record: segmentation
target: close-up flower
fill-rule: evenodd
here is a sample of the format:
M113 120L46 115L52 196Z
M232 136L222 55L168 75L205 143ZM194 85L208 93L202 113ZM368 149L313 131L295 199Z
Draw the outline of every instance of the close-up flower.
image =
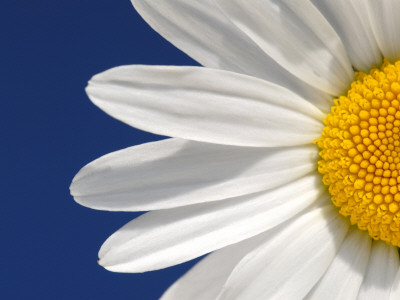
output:
M135 128L171 138L123 149L106 155L88 164L78 172L71 185L71 194L79 204L95 209L113 211L149 211L125 225L106 240L99 252L99 264L113 272L139 273L170 267L208 254L165 292L161 299L400 299L400 112L400 1L322 0L305 1L295 0L197 0L132 0L134 8L154 30L203 66L161 66L133 65L116 67L94 76L85 89L91 101L109 115Z

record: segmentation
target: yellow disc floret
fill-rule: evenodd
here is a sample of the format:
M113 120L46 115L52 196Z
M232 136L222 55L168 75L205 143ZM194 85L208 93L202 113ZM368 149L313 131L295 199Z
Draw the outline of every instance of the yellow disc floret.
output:
M400 102L400 60L392 64L385 59L383 65L372 69L368 74L361 72L356 72L354 81L349 88L346 96L341 96L334 101L331 111L324 121L325 126L321 137L314 141L321 149L320 153L321 159L318 163L318 170L323 176L323 183L328 186L333 204L338 207L341 214L349 217L351 223L356 224L362 230L367 230L372 238L383 240L396 246L400 246Z

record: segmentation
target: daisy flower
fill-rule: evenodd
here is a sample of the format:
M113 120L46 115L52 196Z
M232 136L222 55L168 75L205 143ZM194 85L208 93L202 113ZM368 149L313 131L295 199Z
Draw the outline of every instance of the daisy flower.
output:
M173 138L124 149L104 156L85 166L72 181L71 192L77 202L90 208L114 211L151 211L129 222L106 240L99 252L99 263L112 272L144 272L173 266L210 253L168 289L161 299L400 299L400 275L398 248L400 241L400 62L400 1L322 0L307 1L241 0L132 0L134 7L153 29L205 67L148 66L138 65L117 67L94 76L87 87L87 93L92 102L113 117L136 128Z

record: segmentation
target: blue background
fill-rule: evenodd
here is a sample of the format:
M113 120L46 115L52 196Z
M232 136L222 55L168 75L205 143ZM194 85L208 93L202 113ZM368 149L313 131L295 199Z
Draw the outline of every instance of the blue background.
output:
M194 61L168 43L148 26L134 10L129 0L2 0L0 6L0 46L1 142L0 152L2 160L1 174L0 261L0 299L156 299L171 284L191 266L193 262L163 270L141 274L121 274L108 272L97 264L97 252L103 241L111 234L138 214L96 211L77 205L69 194L69 185L74 175L87 163L107 153L130 146L162 138L132 128L108 116L93 105L85 94L84 89L91 76L114 66L128 64L195 65Z

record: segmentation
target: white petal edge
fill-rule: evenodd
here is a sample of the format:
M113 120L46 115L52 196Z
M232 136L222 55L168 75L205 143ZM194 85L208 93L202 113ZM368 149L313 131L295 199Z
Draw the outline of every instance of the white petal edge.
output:
M332 97L321 91L310 86L284 69L263 51L249 38L233 24L229 20L220 10L213 0L192 1L180 0L132 0L132 4L149 25L166 39L204 66L236 72L257 77L285 87L297 93L324 111L329 113Z
M289 225L296 222L305 215L326 205L323 201L319 201L292 218L270 230L253 237L232 245L227 246L208 255L199 262L185 274L174 283L162 296L160 300L171 300L175 299L184 300L192 300L215 299L221 291L227 279L238 263L249 253L269 240L284 232Z
M365 274L369 259L371 247L371 239L367 232L360 230L354 226L350 228L350 229L340 249L326 272L320 280L309 293L305 299L310 300L317 300L322 299L326 300L347 299L356 299Z
M219 144L260 147L301 145L310 143L319 136L323 126L321 121L325 115L314 105L288 90L281 87L253 77L230 72L199 67L132 66L122 66L104 72L93 77L90 81L86 91L93 103L115 118L137 128L157 134Z
M400 59L400 20L399 16L400 6L400 1L396 0L374 1L368 0L369 12L369 18L374 35L381 51L385 57L392 61Z
M225 247L208 255L199 262L173 284L162 296L160 300L193 300L216 299L229 275L240 260L254 248L258 246L266 237L272 235L292 220L290 220L275 228L266 232L238 243Z
M366 273L358 295L358 300L383 299L389 299L393 281L399 268L399 256L397 248L382 241L373 241L371 255Z
M196 142L179 139L168 139L162 141L154 142L128 148L108 154L92 162L80 170L73 180L71 187L71 193L79 204L96 209L119 211L140 211L162 209L218 200L239 196L270 189L290 182L301 177L314 170L318 156L318 150L314 145L278 148L238 147Z
M149 212L128 223L106 240L99 252L100 264L110 271L125 272L141 272L164 268L190 260L216 250L259 234L289 219L319 199L327 201L327 195L321 187L320 178L316 175L309 175L285 186L266 192L248 195L223 201L192 205L173 209Z
M373 65L379 65L383 59L371 29L369 25L368 16L368 12L359 8L367 3L367 1L359 2L361 1L338 0L334 1L328 0L312 0L313 3L325 17L338 34L343 42L351 62L354 67L365 72L369 71Z
M333 95L339 95L344 92L352 81L354 75L344 47L338 35L322 15L311 2L302 0L296 1L255 0L250 2L245 0L215 0L234 24L244 32L268 54L287 70L310 85Z
M265 241L265 243L255 248L242 259L237 265L226 282L222 291L217 299L302 299L322 276L338 251L349 227L345 219L339 215L333 206L329 205L312 211L304 215L295 222L287 225L281 233L272 238Z

